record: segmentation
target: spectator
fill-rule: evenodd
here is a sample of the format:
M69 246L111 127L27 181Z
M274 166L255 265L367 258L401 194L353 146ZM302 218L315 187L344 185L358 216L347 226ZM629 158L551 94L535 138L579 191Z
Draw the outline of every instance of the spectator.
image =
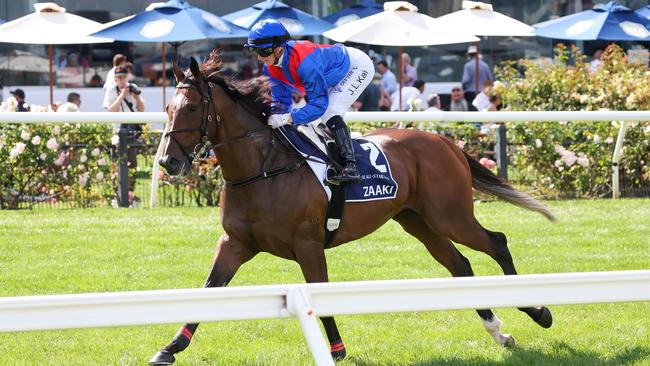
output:
M502 103L500 96L496 95L491 95L489 99L490 104L488 106L485 110L486 111L498 111L501 109Z
M493 75L488 65L481 58L480 54L478 54L476 46L469 46L468 51L469 61L465 62L462 79L462 85L465 91L465 98L468 103L472 102L476 96L477 92L477 85L482 85L485 80L494 80ZM479 64L478 77L476 67L477 59Z
M490 103L490 97L494 83L493 81L489 80L484 80L483 84L483 88L480 94L477 95L472 102L472 104L478 111L482 111L489 107Z
M408 87L404 87L401 89L402 98L401 111L409 111L412 105L414 110L421 111L427 109L428 105L426 99L422 94L425 88L425 82L422 80L416 80L412 86ZM397 111L399 104L399 92L396 92L391 96L392 100L391 111Z
M396 78L394 74L390 69L386 61L382 60L377 63L377 69L381 76L381 84L383 88L385 93L389 96L393 94L393 93L397 91L397 83Z
M441 111L441 103L439 95L436 93L431 93L427 98L427 102L429 106L429 108L425 110L429 112L434 112Z
M80 94L73 92L72 92L68 94L66 103L59 106L58 107L56 111L59 112L78 112L81 103Z
M126 66L118 66L114 68L114 85L105 91L103 106L108 112L124 112L128 113L137 112L143 112L145 108L144 102L140 95L140 89L134 84L128 82L128 70ZM137 168L137 157L135 148L130 147L132 144L136 143L142 131L141 125L135 124L122 124L120 127L120 134L127 134L126 143L129 147L127 150L127 161L129 168L133 169ZM133 190L135 183L135 179L129 179L130 190Z
M128 82L128 71L126 67L122 66L114 67L114 82L111 88L107 89L105 92L103 107L109 112L143 112L145 107L142 99L140 96L140 90L136 85Z
M402 76L402 86L414 86L414 83L417 79L417 71L415 67L411 64L411 60L410 56L406 53L402 53L402 61L403 65Z
M452 88L451 96L451 100L449 106L444 110L451 111L465 111L476 110L474 109L470 109L469 104L464 97L463 91L462 87L456 86Z
M111 88L115 85L115 68L119 66L123 67L127 65L127 57L122 54L116 54L113 58L113 67L108 73L106 77L106 81L104 85L105 92Z
M103 83L103 81L101 77L96 72L91 78L89 84L88 82L88 87L102 87Z
M599 68L602 63L601 58L602 60L602 55L603 51L599 49L597 50L596 50L593 56L593 58L589 65L589 71L594 72Z
M17 102L17 112L29 112L30 108L29 109L29 105L26 104L25 99L25 94L23 90L21 89L15 89L14 91L10 91L10 95L11 93L13 95Z
M375 82L371 82L364 90L356 101L351 106L359 111L379 111L379 104L381 97L381 90L379 85Z

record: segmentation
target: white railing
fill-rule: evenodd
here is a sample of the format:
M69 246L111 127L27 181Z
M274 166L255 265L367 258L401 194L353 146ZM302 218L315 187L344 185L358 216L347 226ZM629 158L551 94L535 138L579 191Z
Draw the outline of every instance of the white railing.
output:
M521 122L586 121L603 122L620 121L621 125L617 139L612 160L612 169L613 197L617 199L620 195L619 180L619 163L621 158L625 132L627 127L626 121L650 121L650 111L556 111L538 112L534 111L516 112L509 112L348 112L345 116L346 122L393 122L397 121L416 122L464 122L468 123L485 122ZM0 124L5 123L108 123L112 124L125 123L144 123L165 124L168 119L166 113L154 112L132 113L80 112L78 113L0 113ZM155 208L157 204L158 170L158 161L162 152L162 138L154 162L151 186L150 206Z
M173 323L296 317L300 322L317 365L334 365L315 317L337 315L508 307L650 301L650 270L627 271L473 277L437 279L349 282L200 289L169 290L0 298L0 332Z

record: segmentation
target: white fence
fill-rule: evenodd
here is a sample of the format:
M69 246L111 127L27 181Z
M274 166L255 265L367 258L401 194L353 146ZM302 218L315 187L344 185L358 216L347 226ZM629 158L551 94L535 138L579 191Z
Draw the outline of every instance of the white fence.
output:
M622 122L619 131L612 160L613 197L617 199L620 195L619 182L619 163L621 158L623 142L628 121L650 121L650 111L561 111L533 112L524 112L352 112L346 113L345 118L346 122L392 122L396 121L413 122L464 122L468 123L483 122L517 122L536 121L543 122L566 121L584 121L605 122L618 121ZM141 123L164 124L168 121L167 114L156 112L132 113L80 112L78 113L0 113L0 124L5 123L109 123L113 124L124 123ZM158 171L158 162L162 149L162 139L154 163L151 186L151 195L150 199L151 207L155 207L157 203Z
M221 288L169 290L0 298L0 332L74 328L236 320L295 317L299 319L309 346L317 365L334 365L324 338L315 317L337 315L467 309L525 306L650 301L650 270L472 277L417 280L371 281Z

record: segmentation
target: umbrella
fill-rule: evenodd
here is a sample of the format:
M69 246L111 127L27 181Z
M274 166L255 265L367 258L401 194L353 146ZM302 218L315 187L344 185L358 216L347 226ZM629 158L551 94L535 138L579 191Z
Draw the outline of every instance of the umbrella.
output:
M165 3L153 3L144 11L137 14L108 23L106 27L93 34L94 36L109 37L119 41L140 42L163 42L163 70L166 69L165 62L166 57L165 52L164 42L171 42L175 48L175 52L178 58L178 47L181 42L214 38L244 38L248 36L248 31L207 11L194 7L184 0L171 0ZM164 90L166 75L163 71L163 106L165 102Z
M372 0L362 0L360 3L356 4L325 17L323 19L337 26L340 26L347 23L379 13L383 11L383 5L375 2Z
M473 1L463 1L461 10L436 18L442 23L450 29L460 28L476 36L534 36L534 28L524 23L493 10L492 5ZM476 93L479 94L479 60L478 56L481 44L477 41L476 74Z
M594 7L595 8L535 25L536 29L535 34L541 37L568 40L598 40L621 41L650 41L649 19L614 1L610 2L602 6Z
M636 13L646 19L650 19L650 5L645 6L637 10L636 9Z
M54 3L34 3L35 12L9 22L0 25L0 42L9 43L38 44L47 44L49 52L50 96L50 103L53 103L53 70L52 65L53 53L52 44L74 44L107 43L114 42L111 39L87 36L101 27L101 24L76 15L67 13L65 9Z
M279 1L273 0L266 0L248 8L225 15L223 18L232 22L244 28L249 29L260 20L268 18L275 19L283 24L292 36L297 36L320 35L324 32L333 28L332 24L324 20L315 17L298 9L289 6Z
M402 70L402 46L421 46L473 42L479 39L471 34L464 33L464 29L460 28L453 32L443 26L435 19L419 12L417 7L405 1L393 1L384 3L384 11L374 15L348 23L324 33L323 35L338 42L344 42L348 41L365 44L392 46L399 46L399 69ZM402 84L401 79L402 72L398 74L400 79L399 106L401 110L401 88Z

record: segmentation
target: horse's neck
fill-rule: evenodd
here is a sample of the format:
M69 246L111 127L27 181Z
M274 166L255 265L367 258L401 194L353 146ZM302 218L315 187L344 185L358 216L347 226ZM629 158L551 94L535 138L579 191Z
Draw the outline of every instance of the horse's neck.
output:
M239 180L244 179L259 173L264 169L268 169L268 164L273 163L274 157L268 155L275 154L275 149L271 148L272 133L270 129L259 130L261 126L261 122L251 117L247 118L243 118L240 116L233 116L222 121L220 130L217 135L220 137L216 144L223 144L216 151L224 177L229 180ZM260 131L254 132L249 136L243 137L255 130Z

